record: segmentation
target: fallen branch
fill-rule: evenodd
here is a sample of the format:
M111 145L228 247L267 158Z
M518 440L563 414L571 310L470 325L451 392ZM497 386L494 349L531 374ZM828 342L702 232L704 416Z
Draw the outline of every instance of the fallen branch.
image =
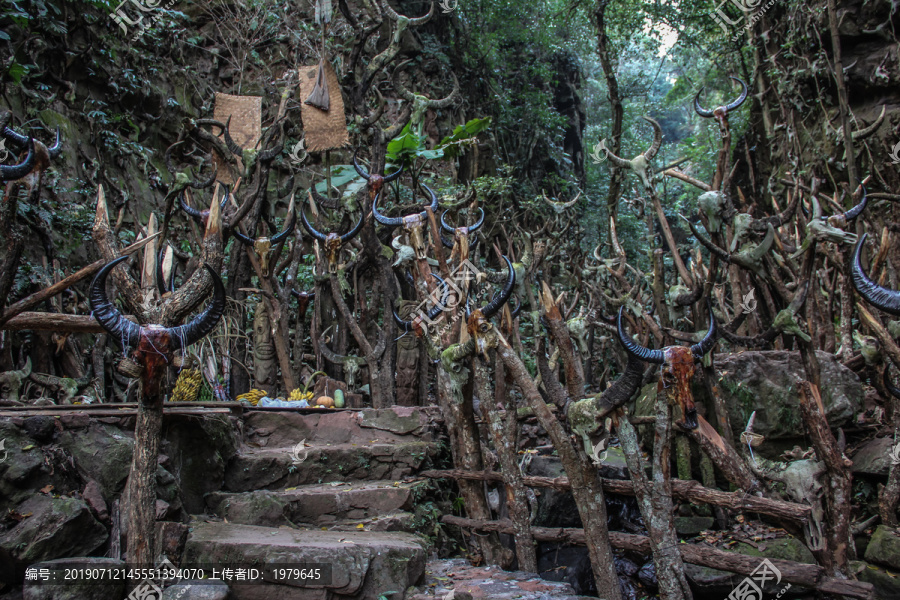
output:
M694 503L705 503L733 510L758 513L804 523L809 518L811 506L749 495L743 492L725 492L704 487L699 482L674 479L671 481L673 494L676 498ZM503 481L500 472L455 470L431 470L420 472L420 476L430 478L446 478L482 481ZM571 490L568 478L524 477L523 482L526 486L551 488L561 491ZM634 495L631 481L603 478L602 483L605 492L623 495Z
M814 589L822 593L835 594L853 598L874 599L874 586L869 583L829 577L823 567L817 565L798 563L786 560L770 558L769 562L781 572L781 581ZM684 562L744 575L751 575L761 565L761 558L685 543L677 545ZM583 529L531 527L534 540L540 541L586 545ZM484 531L513 534L513 527L511 521L479 521L445 514L440 521L445 524ZM650 539L646 536L609 531L609 542L615 548L638 552L646 555L650 553Z
M91 315L75 315L55 313L35 312L22 312L0 326L0 330L13 330L53 331L64 333L107 333ZM126 319L137 322L135 316L127 315Z

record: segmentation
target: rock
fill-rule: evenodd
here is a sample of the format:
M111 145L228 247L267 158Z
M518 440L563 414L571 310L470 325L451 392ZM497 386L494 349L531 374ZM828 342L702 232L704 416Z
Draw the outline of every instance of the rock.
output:
M331 582L318 589L335 595L374 599L378 594L389 590L404 591L410 586L419 584L425 573L425 553L417 537L407 533L322 531L318 530L300 531L284 528L279 529L224 523L198 523L194 522L185 548L183 564L231 565L246 566L265 565L268 569L277 564L317 563L331 565ZM241 598L306 598L305 592L313 591L298 585L297 595L289 596L284 585L268 584L235 586L234 592Z
M227 600L229 593L229 586L223 583L212 583L202 580L184 580L165 589L161 600Z
M872 536L865 553L865 559L867 562L874 563L895 569L900 569L900 535L895 528L891 528L884 525L879 525Z
M124 597L126 589L126 580L122 578L111 578L99 585L96 581L86 578L68 582L63 585L49 585L41 581L26 581L23 590L23 600L105 600ZM81 558L67 558L37 563L29 566L39 570L47 569L57 577L61 579L65 574L65 569L125 569L126 565L124 561L108 558L85 557Z
M852 561L850 564L851 572L855 573L858 580L872 584L875 588L875 598L886 599L900 598L900 578L893 574L877 566L861 561Z
M891 451L893 447L893 438L889 437L872 439L860 447L852 457L853 464L852 471L855 474L862 474L876 476L887 476L891 465Z
M87 413L68 413L60 416L60 421L65 429L80 429L87 428L90 424L91 419Z
M98 483L94 480L90 480L82 493L82 497L96 514L101 521L106 521L108 518L108 506L103 496L102 491Z
M587 548L557 544L539 543L538 571L542 579L549 581L568 582L572 587L577 595L595 595L597 591Z
M735 438L742 432L751 413L757 411L754 432L763 435L769 440L790 439L807 435L800 417L795 382L805 379L805 371L798 352L776 351L747 351L736 354L716 355L716 368L719 378L715 383L729 411ZM851 419L861 406L864 398L862 385L855 373L841 364L832 354L816 351L821 366L822 398L829 423L833 427L841 426ZM657 383L653 382L643 387L633 412L637 416L653 415ZM700 377L694 379L692 389L700 414L704 415L706 390Z
M4 548L16 559L27 564L64 557L89 555L107 541L108 535L107 530L95 519L86 503L75 498L52 498L42 495L34 495L16 508L21 515L32 513L30 517L24 519L0 537L0 547Z
M25 431L7 421L0 420L0 438L4 444L3 456L6 458L0 464L0 513L5 514L7 510L12 508L32 495L34 491L28 488L28 482L33 478L41 474L44 458L40 448L36 446L33 439L27 435Z
M180 564L182 555L189 531L189 527L181 523L163 521L156 523L155 538L155 556L165 555L168 559L176 564Z
M715 522L714 517L675 517L674 520L676 531L680 536L691 537L700 534L701 532L712 528Z
M112 498L122 493L130 468L133 444L133 438L125 434L117 427L93 422L87 428L75 430L65 430L59 434L58 443L73 456L80 472L87 474L98 483L105 498Z
M580 516L571 493L567 491L561 491L550 488L542 488L538 497L538 507L535 518L535 525L545 527L571 527L578 528L582 527ZM531 461L527 470L527 475L553 478L565 476L565 472L558 457L544 456L535 456Z
M754 431L771 440L806 435L800 416L795 383L806 378L799 352L775 351L747 351L736 354L716 356L716 369L722 378L716 384L728 408L736 439L744 428L751 413L757 411ZM833 427L841 426L852 418L861 405L864 395L862 384L855 373L841 364L833 354L817 351L816 355L821 367L821 394L829 424ZM695 394L703 385L695 385Z
M166 438L170 446L168 470L176 474L184 508L191 513L202 513L205 507L204 495L222 489L225 475L225 466L236 452L237 442L231 423L227 418L209 418L202 420L199 426L195 420L182 420L174 421L167 427Z
M39 442L49 442L56 431L56 421L53 417L47 416L33 416L24 419L23 427L30 437Z
M427 408L395 406L387 409L366 409L361 412L360 427L365 428L371 428L389 432L399 435L414 435L418 437L427 436L422 438L426 440L432 439L430 433L433 428L442 421L441 413L432 407Z

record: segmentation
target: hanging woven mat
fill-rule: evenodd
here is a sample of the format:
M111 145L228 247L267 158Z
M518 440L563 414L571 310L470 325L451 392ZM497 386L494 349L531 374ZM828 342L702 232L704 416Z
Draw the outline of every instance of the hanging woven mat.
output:
M324 63L324 70L329 93L330 109L326 111L301 103L301 115L306 143L306 151L311 152L320 152L344 147L349 145L349 134L347 130L344 108L340 85L337 76L330 63L327 59ZM299 81L299 89L298 96L302 99L308 98L316 83L319 64L308 66L303 66L298 69Z
M221 93L215 93L215 99L214 118L224 124L231 118L229 129L232 139L243 148L254 148L260 139L262 131L261 123L262 103L262 98L255 96L239 96ZM234 183L235 177L230 168L224 160L217 152L213 151L214 159L219 169L218 180L229 184ZM224 141L224 132L218 136Z

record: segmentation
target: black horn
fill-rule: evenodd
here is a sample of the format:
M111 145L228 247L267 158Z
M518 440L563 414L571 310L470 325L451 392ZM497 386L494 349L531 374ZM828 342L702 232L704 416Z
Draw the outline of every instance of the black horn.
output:
M184 349L198 341L213 331L224 313L226 305L226 298L225 289L221 279L212 267L204 262L204 266L212 278L213 282L213 297L208 307L189 323L169 329L171 341L177 348Z
M109 333L112 338L124 346L136 346L140 340L141 326L125 318L108 299L106 292L106 281L109 274L117 265L128 259L128 256L123 256L108 263L98 272L91 284L89 295L89 300L93 316L101 326Z
M58 157L61 153L62 148L59 128L57 126L56 133L56 137L54 145L48 148L48 153L50 158L54 159Z
M482 308L482 312L485 318L489 318L496 314L509 299L511 297L516 281L515 271L508 257L502 256L507 265L508 275L507 281L502 291L494 297L492 299L489 304Z
M11 181L19 179L29 174L35 166L36 156L34 150L34 142L33 138L28 138L26 144L28 152L23 162L16 165L8 166L0 165L0 181Z
M710 301L707 298L707 306L709 314L709 319L710 323L708 332L700 342L691 346L691 350L695 357L699 359L708 353L716 343L718 338L718 329L716 321Z
M446 309L447 303L449 296L450 287L443 279L433 273L432 276L439 281L442 288L442 296L440 302L436 303L432 308L427 311L427 318L429 322L434 320L440 313ZM414 321L405 321L393 310L394 320L400 328L407 332L415 330Z
M740 84L742 88L742 91L738 98L732 102L726 105L726 110L731 111L735 110L741 106L747 98L748 94L748 88L745 82L739 78L735 77L729 77L734 81Z
M288 237L293 230L296 224L296 215L294 211L291 211L287 224L284 230L270 239L273 245L280 243Z
M852 265L852 275L851 279L855 289L866 301L877 308L894 316L900 316L900 292L880 286L870 279L863 270L861 263L861 250L868 234L862 235L858 242L854 253Z
M849 222L858 217L863 211L867 205L867 195L866 190L864 186L860 186L862 189L862 198L860 202L855 206L843 214L843 217L846 222Z
M401 225L403 221L402 218L396 217L395 218L387 217L378 212L377 206L380 195L380 190L376 195L375 199L373 203L373 214L376 220L380 223L384 225L391 226L397 226Z
M630 338L625 331L624 322L624 306L619 309L617 324L617 329L620 342L628 354L642 361L658 364L662 364L666 361L663 351L658 349L649 349L639 345Z

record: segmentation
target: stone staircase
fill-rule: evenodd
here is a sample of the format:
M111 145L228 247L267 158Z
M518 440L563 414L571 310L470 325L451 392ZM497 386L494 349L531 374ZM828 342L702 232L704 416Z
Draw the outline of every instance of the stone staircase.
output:
M180 564L267 565L329 564L332 572L330 584L313 586L281 579L259 584L233 584L228 599L296 600L338 598L373 600L385 592L401 592L424 581L426 560L424 540L414 533L422 527L413 514L417 493L424 491L425 482L407 483L402 480L429 466L447 448L438 441L440 417L437 407L419 408L397 407L387 409L291 412L250 411L244 415L243 446L226 466L223 489L206 496L208 515L194 518Z

